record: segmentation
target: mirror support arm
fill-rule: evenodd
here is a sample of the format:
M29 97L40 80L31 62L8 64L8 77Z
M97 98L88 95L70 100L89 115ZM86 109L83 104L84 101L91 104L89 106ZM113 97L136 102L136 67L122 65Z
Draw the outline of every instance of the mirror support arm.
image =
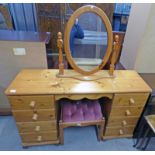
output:
M63 57L63 53L62 52L63 46L62 33L60 32L58 32L57 37L58 37L57 41L57 45L59 53L59 75L63 75L64 73L64 68Z
M112 75L113 75L115 67L115 64L117 60L119 53L118 54L119 50L119 36L117 35L115 35L113 49L112 57L111 60L109 74Z

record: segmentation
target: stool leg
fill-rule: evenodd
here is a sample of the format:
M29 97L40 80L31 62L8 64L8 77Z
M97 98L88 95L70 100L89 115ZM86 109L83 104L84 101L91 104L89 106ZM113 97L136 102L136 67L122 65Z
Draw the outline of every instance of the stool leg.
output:
M140 149L141 147L144 143L145 139L147 136L150 130L149 126L148 128L144 134L143 138L140 144L137 148Z
M100 127L100 139L103 140L103 136L104 126L105 123L103 122Z
M60 143L60 144L64 144L64 135L63 126L60 122L59 124L59 133L60 137L59 135Z
M98 141L104 140L103 139L103 134L104 126L104 122L103 122L99 125L97 125L97 131Z

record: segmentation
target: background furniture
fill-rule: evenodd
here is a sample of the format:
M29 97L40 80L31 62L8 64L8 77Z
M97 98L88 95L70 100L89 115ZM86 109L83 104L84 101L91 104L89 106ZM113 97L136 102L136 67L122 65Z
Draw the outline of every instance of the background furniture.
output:
M155 133L155 115L148 115L144 117L145 119L145 123L143 125L143 127L142 127L137 139L136 144L133 146L136 147L140 149L145 150L147 147L151 139L151 138ZM142 137L142 139L140 138ZM140 140L141 139L141 142Z
M14 30L19 31L27 31L38 32L38 25L37 21L36 12L35 3L6 3L6 4L9 9L10 14L11 14L13 26L14 28ZM48 32L46 31L41 31L44 32Z
M143 135L144 134L146 133L146 123L145 116L155 114L155 74L151 73L150 74L148 73L141 73L140 75L148 84L152 89L152 93L150 95L144 110L142 114L141 118L138 123L135 131L134 132L133 138L136 140L134 144L134 146L137 146L140 139ZM154 135L150 135L148 136L152 136ZM145 150L145 147L144 148Z
M103 133L104 139L122 137L132 137L134 129L144 107L150 93L151 89L144 81L135 71L123 70L118 70L113 73L117 76L114 78L103 78L98 80L92 81L82 81L74 79L66 78L61 78L55 77L59 70L48 70L42 69L35 70L23 70L17 75L15 79L10 85L6 91L8 97L11 105L13 114L22 139L23 146L27 146L45 144L53 144L59 143L58 129L59 127L57 123L58 107L57 101L63 98L68 98L74 100L79 100L84 98L93 99L105 99L109 102L101 102L101 104L105 110L103 112L105 116L106 121L106 125ZM109 72L101 70L97 74L92 76L108 75ZM77 74L77 76L82 76L76 72L72 70L64 70L70 74Z
M64 128L70 127L73 126L88 126L92 125L96 126L97 130L97 136L99 141L102 140L105 121L103 115L102 117L102 113L99 101L97 100L91 100L85 99L77 101L65 100L64 99L59 102L59 103L61 106L61 115L59 123L59 127L60 143L63 144L64 142Z
M5 94L4 95L4 91L15 77L20 70L25 68L40 68L45 69L47 68L46 47L45 47L47 42L48 43L50 38L50 34L46 33L29 32L19 31L0 30L0 115L10 113L11 109ZM18 52L17 50L16 55L14 50L15 48L24 50L21 54L19 50Z
M52 53L55 52L57 53L57 46L55 41L57 38L57 32L61 31L64 35L64 30L67 22L70 17L74 11L84 5L88 5L88 2L87 4L83 3L61 3L63 4L55 3L49 4L41 3L43 4L40 3L36 4L38 27L39 31L43 32L47 32L47 31L52 33L51 43ZM93 5L100 7L106 14L110 20L111 22L112 20L113 12L114 8L114 4L110 3L103 4L95 3Z
M8 6L4 4L0 4L0 29L13 29L12 19L11 18L8 7L6 7Z
M126 30L129 16L131 7L131 3L117 3L116 2L114 11L113 16L113 20L112 24L113 26L113 30L117 31L121 31L125 32Z

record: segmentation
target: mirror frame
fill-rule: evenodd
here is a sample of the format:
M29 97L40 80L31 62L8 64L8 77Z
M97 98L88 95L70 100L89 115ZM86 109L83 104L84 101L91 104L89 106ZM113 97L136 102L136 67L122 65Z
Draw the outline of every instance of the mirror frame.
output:
M108 60L109 59L112 52L113 42L113 38L112 27L110 22L108 18L104 12L99 8L93 5L88 5L81 7L74 12L71 16L67 23L65 30L64 39L64 48L66 55L68 61L72 68L76 71L82 74L83 75L90 75L94 73L95 73L103 68L106 64ZM108 36L107 42L107 46L105 54L102 60L102 63L96 67L92 70L90 71L86 71L77 66L72 57L70 47L70 33L73 26L75 22L76 18L77 18L82 14L87 12L91 12L94 13L100 17L105 26L107 33L107 38Z

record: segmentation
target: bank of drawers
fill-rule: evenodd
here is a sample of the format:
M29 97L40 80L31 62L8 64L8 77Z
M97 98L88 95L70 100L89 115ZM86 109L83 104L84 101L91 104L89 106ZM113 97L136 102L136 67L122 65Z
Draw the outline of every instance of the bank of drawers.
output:
M41 144L49 142L53 143L57 143L58 142L57 123L56 119L57 120L54 96L52 95L43 95L39 96L9 96L9 100L12 108L13 115L16 121L17 126L23 143L23 145L29 145L33 144L33 143L37 145L41 143Z
M128 137L132 136L134 129L136 125L143 110L145 104L148 98L149 94L147 93L129 93L127 94L115 94L113 101L111 110L107 125L105 132L105 138L124 137Z

